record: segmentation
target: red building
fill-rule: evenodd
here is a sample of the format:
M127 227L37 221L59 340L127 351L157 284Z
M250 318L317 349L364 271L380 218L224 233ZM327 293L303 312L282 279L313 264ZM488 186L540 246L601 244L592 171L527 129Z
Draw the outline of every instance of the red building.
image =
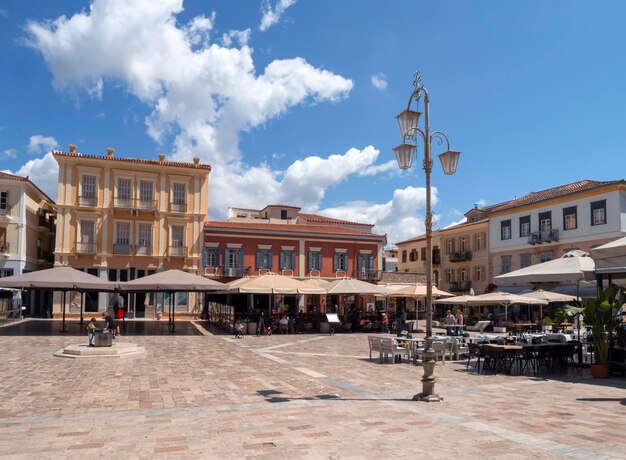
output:
M346 221L310 214L300 213L300 208L286 205L270 205L261 210L230 208L228 221L206 221L204 227L204 241L203 264L205 275L229 280L247 275L257 275L270 271L302 279L314 277L330 280L345 276L376 282L382 270L383 248L386 243L386 235L372 233L373 225Z

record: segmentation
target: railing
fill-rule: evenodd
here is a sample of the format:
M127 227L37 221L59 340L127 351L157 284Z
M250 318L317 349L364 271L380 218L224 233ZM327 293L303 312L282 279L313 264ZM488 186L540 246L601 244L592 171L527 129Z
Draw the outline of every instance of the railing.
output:
M358 273L358 278L359 280L368 281L376 281L380 280L380 272L377 270L361 270L359 274Z
M441 259L439 253L433 253L432 260L432 264L435 265L440 265L441 263Z
M138 255L152 255L153 253L153 249L152 245L137 245L136 247L135 254Z
M187 247L185 246L169 246L168 251L168 255L171 257L185 257L187 254Z
M113 244L113 253L115 254L126 255L130 255L132 251L132 245L128 244Z
M157 204L156 200L152 199L138 199L136 205L137 209L142 210L153 211L157 209Z
M10 244L9 242L5 242L1 244L0 245L0 254L3 255L7 255L10 251Z
M551 229L553 230L533 232L528 236L528 244L534 244L549 243L553 241L558 242L559 240L559 229Z
M453 252L449 254L449 261L451 262L455 262L470 261L472 258L472 252L467 250L463 251Z
M221 267L223 270L223 277L229 277L238 278L246 275L250 273L251 268L250 266L246 267L242 266L237 266L233 267Z
M122 209L133 209L134 207L133 199L129 197L114 197L113 203L113 207L115 208Z
M76 242L76 248L75 252L81 254L95 254L96 252L97 246L96 248L96 243L92 242Z
M89 196L79 196L78 199L78 204L79 206L90 207L96 207L97 205L97 197Z
M170 205L170 212L181 212L183 213L187 211L187 204L185 203L179 203L171 202Z
M450 282L449 285L449 290L452 292L457 292L468 291L471 287L471 282L469 281L458 281L454 282Z
M11 209L9 205L7 203L4 207L0 207L0 216L8 215L9 214Z

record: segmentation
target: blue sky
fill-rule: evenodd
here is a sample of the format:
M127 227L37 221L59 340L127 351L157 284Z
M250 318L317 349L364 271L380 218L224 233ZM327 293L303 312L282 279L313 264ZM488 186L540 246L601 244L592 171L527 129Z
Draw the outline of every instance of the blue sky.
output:
M626 2L532 1L519 2L475 1L272 0L268 1L135 0L84 1L6 0L0 4L0 97L0 169L28 176L55 199L56 195L56 165L48 151L77 143L79 152L104 155L106 147L115 147L116 155L154 159L162 151L171 159L190 161L193 155L212 165L209 214L212 219L224 219L229 207L258 207L278 203L297 205L309 212L370 223L392 243L423 233L424 181L420 152L411 171L399 172L391 149L402 141L394 116L406 107L415 70L420 70L431 97L431 126L448 134L452 148L463 151L456 175L445 177L436 163L433 176L437 228L459 222L474 204L492 204L543 189L584 179L605 180L624 178L623 165L626 52Z

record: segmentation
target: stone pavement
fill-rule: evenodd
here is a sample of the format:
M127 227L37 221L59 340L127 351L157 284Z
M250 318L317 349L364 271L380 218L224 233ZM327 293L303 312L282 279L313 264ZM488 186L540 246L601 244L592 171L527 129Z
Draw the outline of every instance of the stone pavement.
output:
M383 364L369 360L366 334L247 336L239 341L227 335L213 335L198 324L201 336L173 335L121 337L147 349L145 355L127 359L73 360L52 357L52 353L65 345L85 340L74 336L0 336L0 458L208 458L301 459L468 458L505 459L548 458L626 458L626 379L616 377L606 381L592 380L587 370L575 370L565 376L523 376L481 375L465 370L465 360L437 366L437 391L446 398L440 403L418 403L410 400L413 394L420 391L422 368L405 363Z

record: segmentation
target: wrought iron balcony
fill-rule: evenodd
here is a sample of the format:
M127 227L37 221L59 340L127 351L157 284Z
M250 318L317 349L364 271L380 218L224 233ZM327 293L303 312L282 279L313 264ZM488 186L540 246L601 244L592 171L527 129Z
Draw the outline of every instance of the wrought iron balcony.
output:
M185 257L187 254L187 247L185 246L180 246L176 245L178 246L169 246L168 251L168 255L171 257Z
M380 271L376 270L361 270L359 274L358 273L358 278L359 280L368 281L378 281L380 278Z
M555 242L559 241L559 229L552 229L547 231L542 231L532 232L528 237L528 244L537 244Z
M75 252L79 254L96 254L97 247L95 242L76 242L76 247Z
M187 204L185 203L179 203L171 202L170 205L170 211L173 212L179 212L183 213L187 212Z
M156 200L152 199L139 199L136 203L136 208L140 210L151 211L153 211L157 209L157 204Z
M78 205L84 207L97 207L97 196L79 196L78 199Z
M153 255L153 246L151 245L137 245L136 248L135 253L136 255L149 256Z
M9 254L10 250L10 244L9 242L5 242L1 244L0 245L0 255L5 256L6 256Z
M113 207L117 209L134 209L134 201L136 201L129 197L121 197L115 196L113 202Z
M473 252L465 250L467 251L462 251L454 252L450 253L449 257L449 261L451 262L455 262L470 261L472 258L472 253Z
M132 251L132 245L128 244L113 244L113 252L114 254L125 255L130 255Z
M459 292L468 291L471 287L471 281L457 281L455 282L450 282L449 284L449 288L450 292Z

